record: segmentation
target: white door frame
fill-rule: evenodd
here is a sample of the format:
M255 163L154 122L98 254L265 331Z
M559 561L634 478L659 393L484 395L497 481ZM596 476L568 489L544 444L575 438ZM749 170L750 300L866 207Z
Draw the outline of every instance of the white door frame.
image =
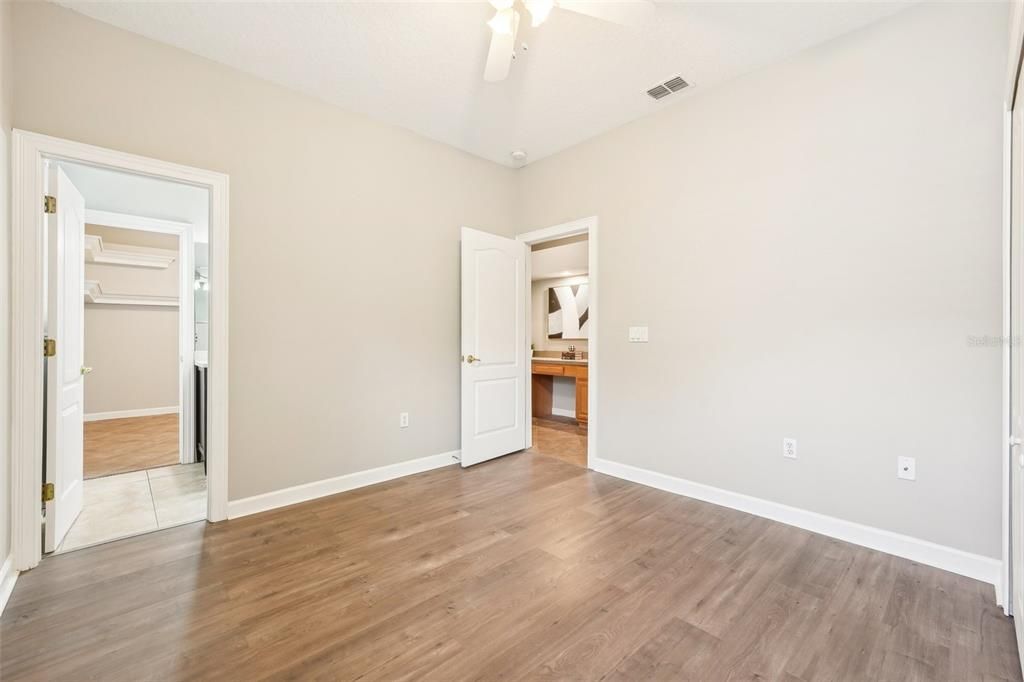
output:
M515 238L529 246L553 240L586 234L588 238L588 304L591 332L588 338L588 417L587 440L587 468L592 468L598 457L598 433L601 426L598 411L599 374L598 370L598 306L599 302L598 285L598 217L593 216L520 234ZM524 345L527 358L525 365L525 424L532 424L532 363L529 350L532 340L532 313L527 315L526 334ZM530 263L527 259L526 291L528 301L532 301L532 287ZM532 447L532 427L527 432L527 448Z
M1012 517L1024 518L1020 510L1013 510L1011 505L1012 489L1011 471L1013 455L1009 442L1012 436L1011 415L1011 348L1009 344L1022 341L1011 338L1011 305L1016 303L1019 313L1024 313L1020 302L1011 302L1010 260L1011 256L1012 176L1013 114L1016 89L1024 48L1024 5L1013 3L1011 9L1009 50L1003 116L1004 146L1003 173L1002 288L1002 339L1002 416L999 453L1002 466L1002 562L1000 579L997 585L997 601L1007 615L1013 615L1013 599L1012 570L1024 570L1024 567L1012 567Z
M21 572L37 565L42 557L40 488L42 479L43 381L42 337L44 304L45 242L43 203L45 159L67 160L190 184L210 190L210 321L208 442L213 456L208 463L208 521L219 521L227 518L228 434L228 293L229 177L223 174L16 129L12 133L12 200L11 305L12 309L11 370L12 427L11 434L11 538L12 568Z
M85 213L87 224L139 231L174 235L178 237L179 253L178 261L179 271L178 335L179 355L179 461L184 464L195 462L195 380L194 357L195 344L194 295L194 227L192 223L167 220L91 209L87 207Z

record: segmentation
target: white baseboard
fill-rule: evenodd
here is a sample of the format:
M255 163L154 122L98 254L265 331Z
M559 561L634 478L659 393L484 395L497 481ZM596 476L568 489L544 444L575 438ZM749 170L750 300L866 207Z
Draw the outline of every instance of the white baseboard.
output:
M179 413L180 410L178 406L170 406L166 407L146 408L131 410L116 411L93 413L84 415L84 421L88 422L95 421L159 415Z
M576 414L575 410L571 410L560 408L551 407L551 412L553 415L571 418L576 418Z
M347 491L454 464L459 461L460 452L458 450L406 461L336 477L299 485L228 502L228 518L232 519L299 503Z
M604 459L596 458L590 460L590 466L595 471L640 484L734 509L938 568L995 585L997 602L1001 603L1000 585L1001 561L889 531L852 522L742 494Z
M0 567L0 615L2 615L11 594L14 588L18 575L18 571L14 570L11 555L8 556Z

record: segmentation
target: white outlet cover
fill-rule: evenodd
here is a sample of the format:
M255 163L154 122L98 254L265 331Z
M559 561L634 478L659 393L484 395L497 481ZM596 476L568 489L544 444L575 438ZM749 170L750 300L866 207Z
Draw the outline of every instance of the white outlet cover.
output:
M787 458L796 459L797 457L797 441L793 438L783 438L783 456Z
M916 480L916 459L912 457L907 457L901 456L897 458L897 474L898 478L908 480Z
M404 413L400 413L400 428L407 428L409 425L409 413L402 412Z

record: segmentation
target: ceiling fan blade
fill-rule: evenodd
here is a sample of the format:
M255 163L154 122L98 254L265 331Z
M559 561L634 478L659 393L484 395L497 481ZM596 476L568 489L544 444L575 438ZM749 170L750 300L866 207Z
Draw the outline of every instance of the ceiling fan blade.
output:
M648 0L557 0L557 7L563 9L614 23L630 26L639 26L644 24L653 16L655 9L654 3Z
M491 41L484 73L484 80L490 82L496 82L504 80L509 72L514 52L515 38L512 34L493 33Z

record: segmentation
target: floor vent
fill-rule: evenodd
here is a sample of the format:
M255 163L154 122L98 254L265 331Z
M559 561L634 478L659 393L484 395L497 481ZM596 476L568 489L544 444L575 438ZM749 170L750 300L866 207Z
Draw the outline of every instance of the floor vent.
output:
M661 84L655 86L647 90L647 94L655 100L659 100L671 94L682 90L690 85L679 75Z

